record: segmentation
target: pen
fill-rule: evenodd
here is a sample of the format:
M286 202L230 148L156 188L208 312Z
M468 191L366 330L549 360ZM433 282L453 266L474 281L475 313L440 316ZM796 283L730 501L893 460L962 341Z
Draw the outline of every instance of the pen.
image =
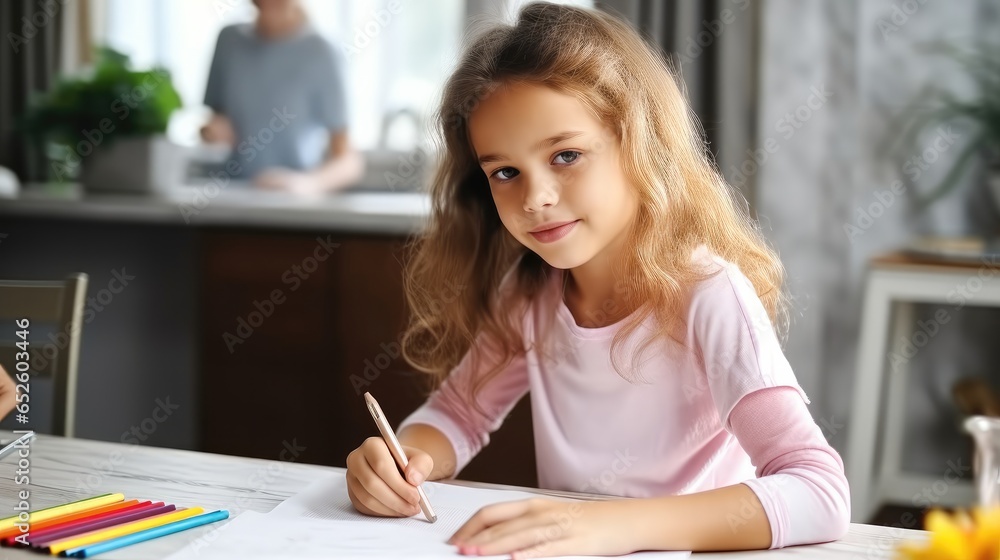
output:
M28 431L8 444L0 450L0 459L12 453L16 450L25 446L35 435L33 431Z
M405 473L405 469L408 463L408 460L404 452L382 411L378 403L370 393L366 392L364 396L369 410L391 454L395 460L401 471ZM417 486L420 507L428 521L432 523L436 521L437 517L432 508L424 492L420 486Z

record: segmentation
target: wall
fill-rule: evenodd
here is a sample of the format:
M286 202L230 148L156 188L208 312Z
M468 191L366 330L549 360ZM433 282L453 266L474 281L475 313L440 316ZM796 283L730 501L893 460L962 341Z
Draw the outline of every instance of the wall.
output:
M913 235L946 232L997 231L998 213L978 174L967 176L962 189L924 213L917 212L914 194L935 185L968 140L968 132L955 127L958 141L939 153L918 178L904 171L904 163L934 144L934 134L919 139L919 146L894 155L888 148L894 138L894 120L924 87L932 83L970 94L970 83L953 64L920 50L935 40L964 41L995 36L1000 20L997 3L984 0L934 1L868 1L770 0L762 3L761 83L757 146L772 137L780 146L756 171L756 208L789 273L795 316L786 352L805 390L813 397L812 412L841 454L846 448L864 274L870 257L904 245ZM987 374L1000 386L993 363L999 358L993 339L999 316L972 303L964 309L947 308L953 319L913 360L905 463L914 470L940 475L949 459L968 456L968 441L956 436L956 412L950 403L950 386L959 376ZM870 208L898 179L905 188L871 224L859 217L858 208ZM861 233L849 237L844 225L864 226ZM936 310L925 305L924 317Z

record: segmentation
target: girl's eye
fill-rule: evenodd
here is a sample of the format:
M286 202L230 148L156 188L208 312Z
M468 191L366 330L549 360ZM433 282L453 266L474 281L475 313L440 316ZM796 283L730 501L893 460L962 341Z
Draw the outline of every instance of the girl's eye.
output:
M502 181L506 181L511 179L515 177L519 172L515 169L510 167L506 167L495 170L492 176Z
M572 150L568 150L561 152L555 156L557 163L562 163L566 164L573 163L581 154L580 152ZM561 159L563 161L558 161Z

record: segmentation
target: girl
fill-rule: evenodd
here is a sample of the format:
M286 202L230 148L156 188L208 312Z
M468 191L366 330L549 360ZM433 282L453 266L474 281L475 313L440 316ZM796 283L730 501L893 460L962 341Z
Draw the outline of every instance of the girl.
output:
M3 367L0 365L0 421L15 408L17 390L13 378L7 374Z
M479 511L449 539L463 555L616 555L641 550L722 550L772 548L838 539L849 523L849 492L840 457L825 440L806 408L807 401L778 345L785 314L780 262L713 166L682 95L664 62L628 25L602 13L540 2L523 8L514 26L497 26L473 41L446 85L440 115L445 151L432 191L433 216L408 269L407 290L413 318L403 342L406 359L441 382L427 402L402 423L398 435L411 460L403 478L380 437L368 439L347 458L349 498L361 513L380 516L409 516L418 513L416 484L455 476L487 442L516 402L530 391L540 487L640 498L579 503L542 499L496 504Z

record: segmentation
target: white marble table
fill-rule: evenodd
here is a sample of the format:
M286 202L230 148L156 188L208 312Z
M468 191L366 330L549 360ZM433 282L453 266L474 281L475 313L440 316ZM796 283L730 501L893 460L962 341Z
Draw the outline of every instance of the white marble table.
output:
M156 499L182 506L202 506L207 509L229 509L234 516L245 510L267 512L319 476L343 469L297 463L292 460L262 460L188 451L39 435L30 448L30 486L15 485L16 463L10 456L0 462L0 518L14 514L17 491L28 488L31 508L38 509L102 493L121 492L128 498ZM923 539L923 532L853 524L848 535L840 541L816 546L796 547L781 550L719 554L696 554L698 558L795 558L872 560L892 558L892 550L899 539ZM109 559L150 559L166 557L219 524L215 524L120 549L98 557ZM0 559L38 559L46 556L18 549L0 548ZM512 488L478 483L455 482L480 487ZM0 440L11 439L12 433L0 431ZM283 458L292 458L290 451Z

